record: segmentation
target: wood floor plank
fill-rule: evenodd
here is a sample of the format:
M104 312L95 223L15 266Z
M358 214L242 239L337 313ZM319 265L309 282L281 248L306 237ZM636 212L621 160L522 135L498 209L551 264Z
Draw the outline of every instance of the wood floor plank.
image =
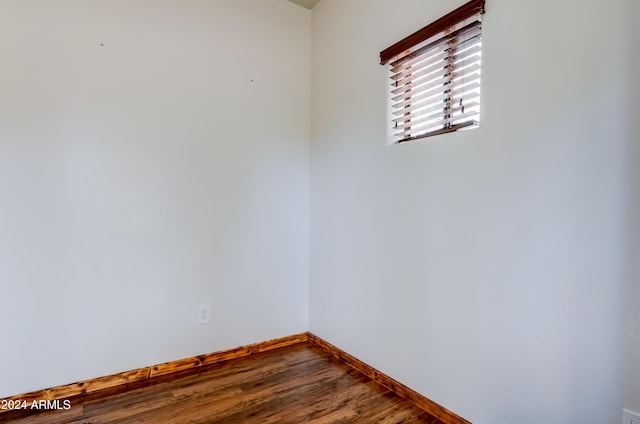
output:
M335 358L324 350L309 344L301 344L254 355L250 357L234 359L203 368L202 373L169 381L102 399L73 405L70 411L50 412L15 420L12 424L191 424L301 424L373 423L392 424L444 424L409 401L396 395L381 385Z

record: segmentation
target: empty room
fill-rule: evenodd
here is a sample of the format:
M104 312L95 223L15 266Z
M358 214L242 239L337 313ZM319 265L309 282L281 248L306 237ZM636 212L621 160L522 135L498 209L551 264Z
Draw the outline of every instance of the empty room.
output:
M636 0L470 0L0 0L0 423L223 423L640 424L640 25L640 2Z

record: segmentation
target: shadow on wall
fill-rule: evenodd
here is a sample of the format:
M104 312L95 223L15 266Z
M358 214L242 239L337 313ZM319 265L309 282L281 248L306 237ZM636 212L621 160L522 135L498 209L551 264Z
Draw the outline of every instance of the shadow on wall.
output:
M640 15L640 2L629 0L628 27L630 32L629 37L629 46L627 50L630 54L628 59L630 63L628 80L631 81L631 87L626 93L628 102L623 106L626 113L626 126L629 130L625 168L627 172L626 179L628 185L626 193L627 207L627 215L625 219L627 226L625 245L627 254L624 276L630 282L625 305L631 323L625 327L625 335L630 338L630 347L627 353L626 362L629 368L626 373L627 379L627 394L624 405L640 413L640 128L637 123L640 112L640 83L636 77L640 72L640 57L637 46L640 41L640 29L635 22L630 21Z

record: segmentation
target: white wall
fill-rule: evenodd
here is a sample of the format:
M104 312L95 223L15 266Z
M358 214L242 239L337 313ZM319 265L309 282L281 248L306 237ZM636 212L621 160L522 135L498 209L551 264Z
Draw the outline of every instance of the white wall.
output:
M314 10L312 20L312 88L310 330L477 424L618 423L625 400L633 398L629 373L631 313L627 297L635 279L626 272L630 230L639 226L628 210L632 165L627 156L632 137L620 106L625 104L632 79L625 56L632 46L625 37L626 0L603 2L594 0L488 1L483 34L483 106L482 128L398 146L385 145L387 69L377 64L379 51L464 2L443 0L323 0Z
M3 0L0 5L0 322L0 397L7 396L300 332L307 330L310 23L310 11L281 0L56 0ZM196 307L203 302L211 304L211 326L196 326Z

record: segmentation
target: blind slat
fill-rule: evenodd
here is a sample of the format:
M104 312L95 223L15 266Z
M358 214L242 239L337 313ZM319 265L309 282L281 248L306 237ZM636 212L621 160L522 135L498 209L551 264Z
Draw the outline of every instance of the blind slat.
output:
M435 86L442 85L451 80L463 78L467 78L471 80L475 78L480 79L480 74L476 73L481 69L480 63L476 63L466 67L465 72L455 70L446 74L442 74L434 75L434 78L427 78L411 81L398 88L390 91L392 94L397 95L410 91L423 90L429 90ZM475 72L477 77L473 76Z
M436 111L442 113L445 106L444 97L440 103L426 103L423 107L421 106L403 109L394 113L399 117L393 119L392 122L397 123L420 118L425 114ZM466 102L479 98L480 94L478 93L467 93L467 95L452 97L452 103L459 104L461 99L463 100L463 104L466 108L473 107Z
M470 40L478 36L481 32L481 22L478 20L474 20L473 22L466 26L459 29L448 35L442 34L442 37L422 47L415 47L401 55L390 65L391 72L395 72L404 67L410 66L415 62L420 60L419 57L426 57L444 49L441 47L452 39L462 40L460 41Z
M414 128L418 127L424 123L438 120L445 121L444 114L460 115L477 110L480 105L478 102L469 102L462 106L458 105L444 111L444 104L439 105L439 107L431 110L426 110L414 116L403 119L404 118L398 118L397 123L394 129L399 129ZM455 115L451 117L455 120ZM430 114L425 114L428 112L432 112ZM438 113L433 113L435 110ZM466 112L462 112L463 109Z
M400 73L392 75L391 79L395 80L392 84L393 86L405 84L411 80L415 80L445 67L450 67L452 62L456 67L467 66L475 61L480 62L480 56L475 54L481 52L481 47L478 42L476 45L466 49L452 56L448 52L444 52L431 60L425 61L418 66L407 69ZM467 64L458 64L462 61L467 61ZM470 58L476 58L471 62Z
M459 55L469 50L481 45L480 35L474 38L454 45L449 45L445 48L440 49L439 52L432 52L427 56L423 56L416 58L416 60L407 63L406 66L399 67L394 71L391 72L391 78L396 80L405 75L420 70L437 62L441 59L443 60L449 57Z
M394 103L393 107L397 109L401 110L412 104L417 104L424 103L426 99L429 99L443 92L442 87L438 87L430 91L418 93L412 96L406 100L401 102ZM477 74L478 78L470 82L462 81L456 81L452 84L451 89L458 91L461 87L465 87L465 91L469 91L480 88L480 75Z
M479 111L473 111L464 114L460 114L456 117L449 119L445 119L434 121L419 125L415 127L406 129L405 131L401 131L394 134L397 137L403 137L401 138L411 137L418 134L434 130L439 127L442 128L446 127L448 124L452 124L456 123L461 120L466 120L469 118L479 115Z

